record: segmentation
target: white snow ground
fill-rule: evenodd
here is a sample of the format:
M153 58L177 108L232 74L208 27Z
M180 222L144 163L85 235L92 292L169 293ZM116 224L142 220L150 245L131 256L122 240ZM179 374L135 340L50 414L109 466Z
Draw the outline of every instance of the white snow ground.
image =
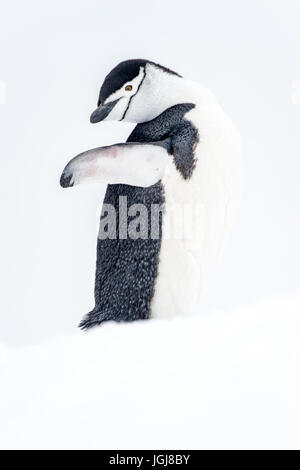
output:
M300 294L265 301L231 311L218 311L205 316L164 321L155 320L130 324L107 324L86 334L80 333L72 337L52 340L36 346L11 349L2 344L0 348L1 389L0 394L0 447L29 449L48 448L108 448L112 449L141 448L173 449L256 448L300 448L300 383L299 379L300 361Z

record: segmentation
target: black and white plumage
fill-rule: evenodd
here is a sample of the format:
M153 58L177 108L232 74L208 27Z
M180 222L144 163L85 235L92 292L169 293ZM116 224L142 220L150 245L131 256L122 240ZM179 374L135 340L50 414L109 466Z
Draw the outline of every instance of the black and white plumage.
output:
M197 311L200 297L218 257L238 201L241 181L240 164L241 149L239 136L231 121L222 110L213 95L205 88L195 83L185 80L179 75L166 68L152 62L138 59L123 62L109 73L101 88L97 108L91 116L91 122L106 120L123 120L138 123L126 143L91 150L76 157L66 166L61 178L61 186L67 187L84 182L99 182L108 184L103 207L110 203L116 210L116 239L98 237L95 290L95 308L81 321L81 327L88 328L107 320L125 321L192 313ZM126 199L127 205L142 204L150 212L153 203L163 208L159 214L159 229L156 238L151 237L151 222L145 229L147 233L137 239L119 237L119 206L120 196ZM176 224L186 225L184 211L193 209L189 225L193 225L193 234L180 230L170 235L165 225L175 207ZM105 210L100 225L100 232L104 230ZM129 215L128 221L135 219Z

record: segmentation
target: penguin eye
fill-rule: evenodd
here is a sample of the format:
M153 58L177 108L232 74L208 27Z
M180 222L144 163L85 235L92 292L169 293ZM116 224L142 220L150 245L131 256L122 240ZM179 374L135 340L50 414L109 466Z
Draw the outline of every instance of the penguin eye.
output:
M132 85L127 85L125 88L126 91L131 91L132 89Z

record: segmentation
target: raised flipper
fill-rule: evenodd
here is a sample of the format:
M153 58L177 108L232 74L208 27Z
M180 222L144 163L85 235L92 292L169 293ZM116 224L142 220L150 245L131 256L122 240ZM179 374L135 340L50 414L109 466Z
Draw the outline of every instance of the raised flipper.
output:
M61 186L65 188L83 183L87 183L91 182L109 184L126 184L132 186L147 187L151 186L160 180L163 176L166 165L170 161L169 148L170 144L168 139L160 142L146 143L122 143L105 147L101 147L84 152L75 157L68 163L63 172L60 181Z

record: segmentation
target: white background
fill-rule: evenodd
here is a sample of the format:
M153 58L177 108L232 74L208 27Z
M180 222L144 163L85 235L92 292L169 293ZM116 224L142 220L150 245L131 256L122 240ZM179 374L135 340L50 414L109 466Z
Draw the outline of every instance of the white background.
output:
M202 306L204 313L220 307L229 308L277 294L284 294L299 290L300 240L299 206L300 144L299 134L300 108L299 84L300 76L300 4L297 0L205 1L100 1L53 0L49 1L1 1L0 28L0 64L1 96L0 112L1 198L0 310L1 320L0 339L11 345L34 344L46 338L57 337L74 332L83 314L93 308L93 291L98 221L104 187L88 186L67 190L59 188L59 177L64 166L71 157L88 148L125 140L132 126L122 123L89 124L89 116L96 105L99 88L105 75L120 61L130 58L147 58L169 67L186 77L199 81L210 87L241 132L245 150L246 182L242 207L224 256Z
M299 448L300 342L299 246L300 158L299 128L300 114L300 2L288 0L103 1L99 0L0 1L0 155L1 159L0 306L0 448L178 448L275 448ZM123 324L107 324L87 334L80 333L77 326L83 314L92 309L97 233L104 186L86 186L65 190L59 187L60 173L69 159L83 150L125 140L133 126L123 123L89 124L89 117L96 105L99 89L104 77L118 62L129 58L147 58L169 67L186 77L203 83L212 89L241 132L245 151L245 189L241 209L227 248L197 317Z

